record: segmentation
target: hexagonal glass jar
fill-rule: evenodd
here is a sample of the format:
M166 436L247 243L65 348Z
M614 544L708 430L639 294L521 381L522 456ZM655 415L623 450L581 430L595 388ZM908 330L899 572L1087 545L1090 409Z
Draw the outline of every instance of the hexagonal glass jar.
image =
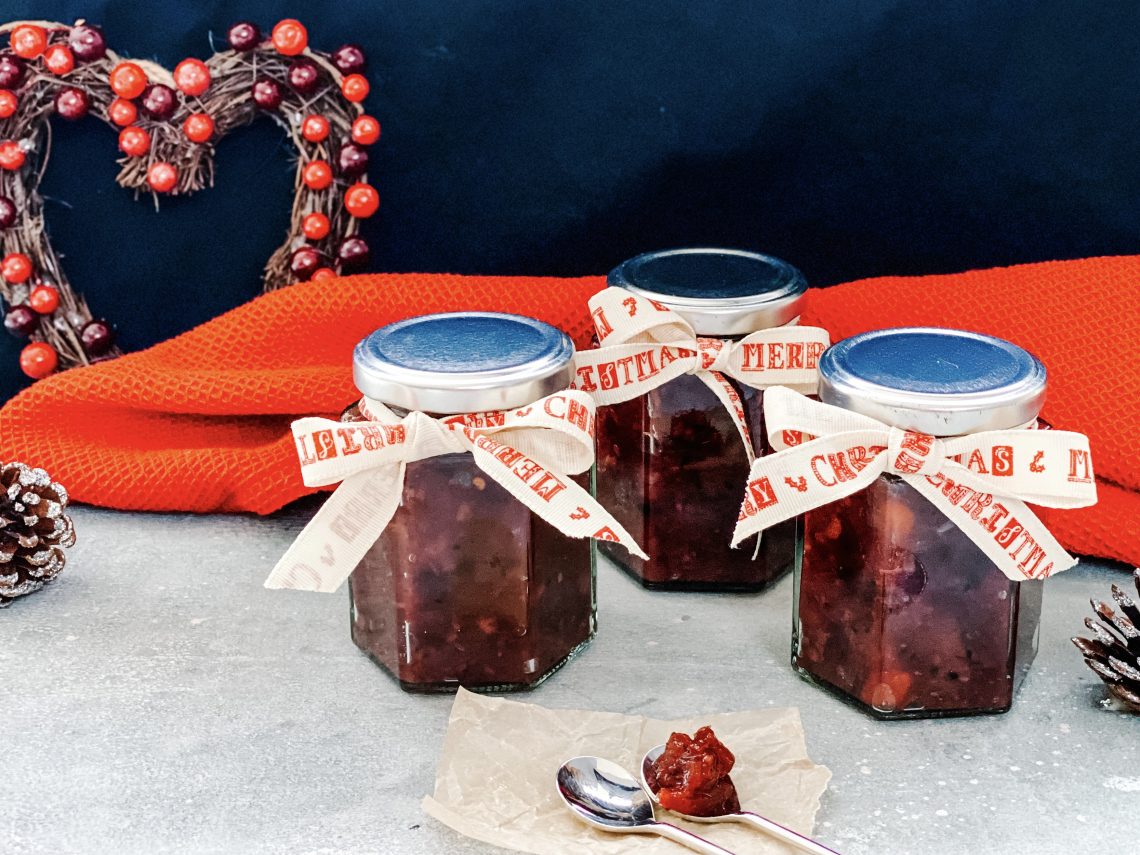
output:
M802 553L796 564L792 664L803 677L840 694L879 718L920 718L1007 711L1036 654L1043 581L1012 581L946 516L899 476L885 473L866 489L805 514ZM1017 346L989 336L943 329L878 330L837 343L821 359L820 399L905 429L946 436L1033 425L1044 399L1046 374L1040 362Z
M410 691L454 691L460 686L477 691L503 691L534 687L556 671L591 640L596 630L595 565L592 541L565 536L536 515L478 468L470 455L456 453L407 463L401 502L390 523L350 576L352 640ZM532 319L483 312L421 317L383 328L358 345L354 362L357 385L366 397L384 402L400 416L414 408L436 416L520 407L569 386L573 346L562 332ZM344 414L346 420L362 419L358 405ZM573 479L589 490L591 471Z
M597 497L651 557L643 560L611 544L599 543L599 550L647 588L753 592L767 587L793 569L799 520L790 520L764 531L758 551L753 540L736 549L729 548L740 507L739 485L746 483L750 465L733 417L700 378L685 374L633 400L598 408ZM759 254L735 250L698 248L649 253L628 260L609 274L608 283L658 301L686 319L697 334L733 340L758 330L793 323L799 315L807 285L801 273L786 262ZM755 454L771 452L764 430L762 391L726 378L741 398Z

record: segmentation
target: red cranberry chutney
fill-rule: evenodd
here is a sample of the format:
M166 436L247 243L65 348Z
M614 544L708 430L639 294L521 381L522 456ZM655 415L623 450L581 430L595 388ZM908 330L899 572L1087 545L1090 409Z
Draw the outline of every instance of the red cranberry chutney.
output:
M740 812L740 802L734 785L729 774L735 763L734 755L715 735L711 727L706 726L697 730L693 736L675 732L670 737L662 754L651 764L647 763L644 771L646 782L665 809L691 816L710 817Z
M750 463L733 417L699 377L684 374L636 399L598 409L597 497L651 557L646 561L602 542L598 549L647 588L747 591L764 589L791 570L796 556L797 519L781 523L764 532L757 553L753 541L737 549L729 548L741 501L731 486L746 483ZM807 285L802 273L784 261L759 254L727 249L685 249L648 253L628 260L610 272L607 283L658 301L684 318L698 335L729 339L789 323L798 316ZM771 452L764 429L762 391L728 379L741 401L754 451L757 455ZM757 360L797 360L815 363L818 353L772 353L760 348L747 354Z
M904 480L886 473L868 488L804 515L803 552L795 577L792 663L801 675L844 696L880 718L913 718L1006 711L1035 654L1042 595L1042 581L1015 582L1006 577L962 531ZM1047 386L1044 365L1019 347L989 336L943 329L878 330L837 343L821 359L820 397L824 401L912 431L945 436L1021 427L1036 420ZM974 461L975 465L1002 465L1000 461Z
M529 688L543 681L589 642L596 630L593 553L590 541L562 535L479 469L469 454L449 454L407 463L401 503L383 533L355 569L350 579L352 637L356 644L410 691L453 691L458 687L490 691ZM563 333L534 319L488 313L457 313L414 318L380 329L357 347L353 372L360 392L399 411L418 410L446 419L448 415L478 412L493 422L498 410L525 406L568 387L571 378L573 345ZM537 493L550 495L565 487L556 477L523 478ZM569 419L580 417L555 396L547 404ZM348 421L362 418L356 405L343 415ZM589 471L573 479L588 490Z

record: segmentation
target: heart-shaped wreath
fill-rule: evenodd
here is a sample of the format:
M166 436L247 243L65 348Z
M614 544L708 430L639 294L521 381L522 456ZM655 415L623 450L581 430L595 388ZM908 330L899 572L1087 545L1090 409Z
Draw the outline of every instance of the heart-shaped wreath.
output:
M119 130L120 186L155 195L189 193L213 184L214 141L266 114L284 128L299 152L289 237L265 265L264 290L272 290L297 281L360 269L368 263L369 247L357 233L359 220L376 213L379 195L366 181L368 147L380 137L380 124L360 107L369 90L362 50L349 44L328 55L308 48L306 28L291 18L276 24L267 40L254 23L242 22L227 30L229 48L205 60L185 59L171 73L153 62L124 60L107 48L101 29L79 20L74 26L27 20L0 26L0 33L9 35L9 50L0 53L0 295L8 307L3 320L9 332L32 340L21 352L21 368L32 378L117 355L113 326L91 314L83 297L71 288L46 233L39 182L49 158L52 115L73 121L91 113Z

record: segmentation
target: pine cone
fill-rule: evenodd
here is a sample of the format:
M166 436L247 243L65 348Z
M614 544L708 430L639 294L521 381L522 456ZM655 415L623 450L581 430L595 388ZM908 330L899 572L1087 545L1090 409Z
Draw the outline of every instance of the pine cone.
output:
M65 512L68 502L67 491L43 470L30 468L21 463L0 464L0 608L7 606L15 599L35 591L59 574L65 563L63 548L74 545L75 535L72 520Z
M1096 635L1095 639L1075 637L1071 640L1084 655L1086 664L1105 682L1110 693L1127 708L1140 714L1140 611L1135 600L1114 583L1111 594L1122 614L1117 614L1107 603L1091 601L1094 610L1102 623L1098 624L1091 618L1085 618L1085 625ZM1134 580L1140 593L1140 567L1134 571Z

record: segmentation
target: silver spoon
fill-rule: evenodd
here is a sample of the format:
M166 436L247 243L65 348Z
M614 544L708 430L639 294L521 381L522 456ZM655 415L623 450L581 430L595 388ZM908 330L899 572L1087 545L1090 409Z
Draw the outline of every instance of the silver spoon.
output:
M687 820L698 823L711 823L732 822L750 825L766 832L772 836L802 851L818 855L840 855L834 851L754 812L743 811L708 817L696 816L670 811ZM650 786L647 771L657 760L665 750L665 745L658 745L648 751L643 759L641 767L641 784L655 805L661 806L655 790Z
M734 855L729 851L676 826L655 820L653 803L639 782L621 767L607 760L590 756L581 756L563 763L557 774L558 791L567 806L580 820L605 832L657 834L705 855Z

